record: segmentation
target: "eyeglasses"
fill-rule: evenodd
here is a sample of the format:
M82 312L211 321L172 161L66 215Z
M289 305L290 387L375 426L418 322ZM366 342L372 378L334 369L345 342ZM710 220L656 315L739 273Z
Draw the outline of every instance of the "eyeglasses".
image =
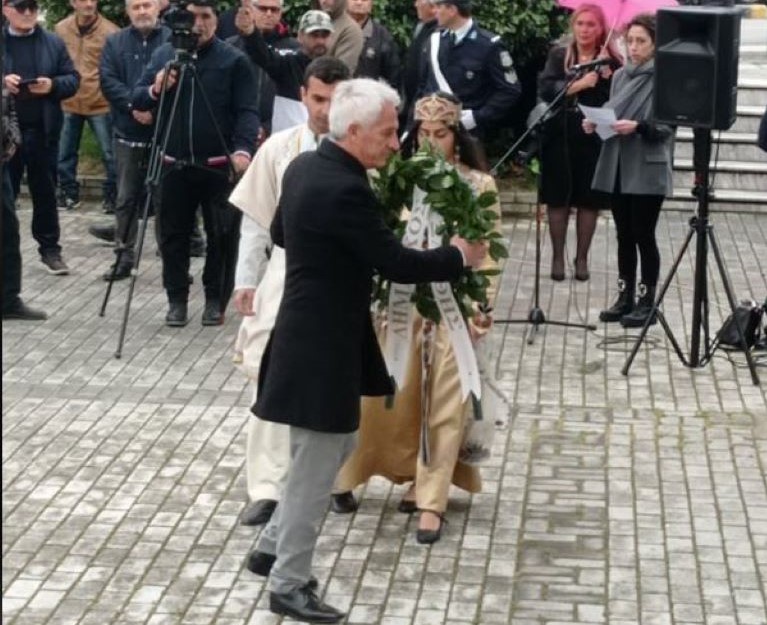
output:
M37 12L38 8L38 4L33 1L27 1L16 4L13 8L19 13L22 14L26 12L32 13Z
M264 6L256 5L256 9L263 13L267 13L270 12L276 14L280 13L282 9L280 8L282 7L276 7Z

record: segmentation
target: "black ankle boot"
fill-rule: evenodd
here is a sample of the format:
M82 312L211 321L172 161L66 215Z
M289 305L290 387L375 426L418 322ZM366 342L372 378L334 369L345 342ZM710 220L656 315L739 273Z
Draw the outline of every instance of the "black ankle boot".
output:
M643 327L646 321L651 314L655 300L656 286L647 286L640 282L639 291L639 297L633 311L621 317L620 322L622 326L628 328ZM650 322L651 325L657 322L656 314L653 313Z
M615 322L620 321L623 316L631 312L634 307L634 280L629 281L619 277L618 282L618 296L614 304L610 307L600 312L599 317L600 321L605 322Z

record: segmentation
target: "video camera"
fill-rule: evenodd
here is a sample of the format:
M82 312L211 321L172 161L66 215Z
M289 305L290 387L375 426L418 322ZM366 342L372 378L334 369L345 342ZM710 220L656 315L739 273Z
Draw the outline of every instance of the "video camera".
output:
M171 31L171 43L175 49L177 58L183 58L191 55L197 46L198 35L192 31L195 23L195 14L185 8L184 0L172 0L170 7L164 17L164 22Z

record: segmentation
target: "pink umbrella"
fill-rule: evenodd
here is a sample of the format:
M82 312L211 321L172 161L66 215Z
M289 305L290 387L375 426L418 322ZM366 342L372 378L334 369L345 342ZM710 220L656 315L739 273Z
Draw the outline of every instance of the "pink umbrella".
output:
M603 10L607 23L611 25L610 32L625 24L638 14L647 12L651 13L655 13L659 8L678 5L677 0L557 0L559 5L565 8L576 9L585 4L593 4L598 6Z

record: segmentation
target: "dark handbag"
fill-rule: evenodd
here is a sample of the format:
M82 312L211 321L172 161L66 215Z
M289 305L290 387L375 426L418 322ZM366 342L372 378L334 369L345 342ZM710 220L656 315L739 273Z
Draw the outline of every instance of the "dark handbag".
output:
M738 349L742 349L736 319L739 323L747 346L751 348L758 342L761 330L760 325L764 312L764 307L759 305L754 300L743 300L736 308L734 313L727 318L717 334L717 343Z

